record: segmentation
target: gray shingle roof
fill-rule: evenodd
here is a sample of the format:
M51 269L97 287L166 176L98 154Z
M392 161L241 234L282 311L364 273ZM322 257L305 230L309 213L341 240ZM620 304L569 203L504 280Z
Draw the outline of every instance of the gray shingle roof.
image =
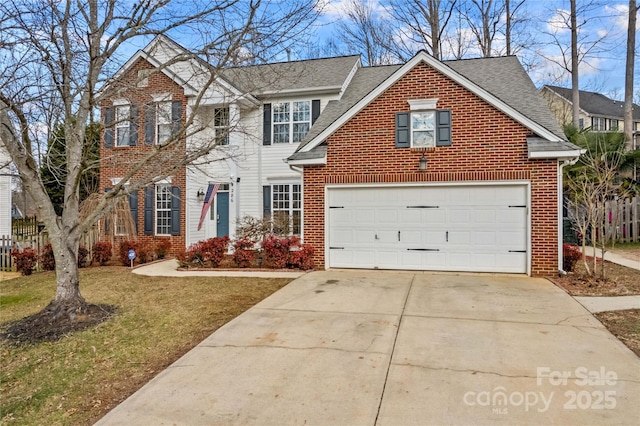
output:
M533 83L515 56L485 58L451 61L444 61L444 63L476 84L489 92L528 118L549 130L560 138L565 139L564 134L547 105L538 92Z
M624 103L621 101L616 101L598 93L580 90L579 92L580 108L590 115L601 116L612 118L616 118L622 120L624 114L623 109ZM555 92L570 102L572 99L571 89L550 85L546 85L547 88ZM640 106L633 104L633 120L640 120Z
M575 152L580 151L580 148L570 142L562 141L553 142L536 136L528 136L527 139L528 154L530 158L535 154L546 153L554 153L571 151ZM548 159L552 157L544 157Z
M564 140L564 135L551 112L515 56L508 57L471 59L452 61L443 61L447 66L487 91L528 118L542 126ZM399 69L401 65L367 67L358 69L349 86L340 100L329 102L322 113L298 148L299 151L352 107ZM318 150L314 148L308 152L304 159L324 157L325 150ZM572 150L577 148L569 143L561 150ZM560 146L549 146L545 147L545 151L552 151ZM299 160L299 153L297 152L290 157L291 160Z
M237 88L257 96L283 91L291 91L316 88L341 87L354 67L360 60L359 55L317 59L260 65L223 69L221 73L224 79Z

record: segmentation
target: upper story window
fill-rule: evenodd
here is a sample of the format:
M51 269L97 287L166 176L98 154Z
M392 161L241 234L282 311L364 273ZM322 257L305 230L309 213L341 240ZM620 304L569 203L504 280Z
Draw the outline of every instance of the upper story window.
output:
M229 145L229 108L227 107L225 108L215 108L214 113L214 128L216 143L219 145Z
M292 102L285 102L275 103L272 105L273 123L273 143L297 143L301 141L310 129L311 123L311 101L294 101Z
M115 107L115 134L116 146L130 146L130 105L120 105Z
M615 131L619 130L619 120L615 119L610 119L610 124L609 129L613 131Z
M439 146L447 146L451 145L451 110L436 109L437 99L426 99L422 100L409 100L411 112L396 113L396 147L405 148L425 148Z
M156 103L156 144L164 144L170 139L172 131L172 101L164 101Z
M579 120L579 130L583 130L584 128L584 120L585 119L581 118Z
M597 131L605 131L606 129L606 119L601 117L592 117L592 130Z
M292 101L273 103L274 104L266 103L263 107L263 145L290 143L299 143L305 138L311 127L316 120L320 115L321 101L318 99L308 101Z

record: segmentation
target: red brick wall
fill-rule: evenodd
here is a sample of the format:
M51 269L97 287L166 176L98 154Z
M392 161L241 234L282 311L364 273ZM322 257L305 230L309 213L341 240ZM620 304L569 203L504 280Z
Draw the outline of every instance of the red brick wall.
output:
M552 160L528 160L526 138L531 131L456 83L424 64L419 64L328 138L327 164L323 166L308 166L304 168L304 228L305 242L315 246L318 264L324 265L324 189L327 184L339 183L442 182L531 180L532 275L547 275L557 273L557 162ZM422 153L417 150L395 148L395 113L409 111L408 99L425 99L438 98L437 109L452 109L452 147L436 147L426 154L428 161L428 172L418 172L417 167Z
M184 123L187 100L183 89L166 75L160 72L154 72L148 77L148 87L137 87L138 71L153 68L151 64L141 58L117 81L111 85L115 93L110 99L126 99L133 105L138 105L138 142L136 146L115 147L109 148L104 148L104 130L102 135L100 153L101 157L100 186L101 191L113 186L111 178L122 178L131 168L135 166L152 150L156 150L157 146L145 145L144 140L144 105L151 103L154 95L171 94L174 101L182 101L182 119ZM144 190L138 192L138 234L135 239L142 244L146 243L153 247L156 240L170 238L172 245L170 255L185 247L186 218L186 169L177 162L184 155L185 145L182 140L175 148L169 149L139 172L134 175L133 181L159 175L171 171L171 185L181 187L180 235L168 237L164 236L144 235ZM102 114L103 120L105 108L112 105L112 100L108 100L102 103ZM116 244L125 238L116 236Z

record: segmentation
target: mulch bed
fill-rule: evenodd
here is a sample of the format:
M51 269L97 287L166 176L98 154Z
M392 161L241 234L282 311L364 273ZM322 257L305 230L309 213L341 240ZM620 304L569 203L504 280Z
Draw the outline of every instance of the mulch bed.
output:
M638 356L640 357L640 309L604 312L595 314L596 317L602 322L605 327Z
M575 264L575 270L562 277L555 277L551 280L573 296L613 296L640 295L640 271L607 261L598 260L598 272L596 276L588 276L582 259ZM600 272L603 265L605 272L605 279L601 279ZM592 267L592 257L586 257L590 268Z
M88 304L85 312L76 316L72 321L66 314L54 319L50 312L43 310L35 314L11 323L5 324L0 332L0 341L8 341L17 344L36 344L47 341L51 342L59 340L69 334L85 330L95 326L109 319L116 311L116 306L100 304L102 305Z

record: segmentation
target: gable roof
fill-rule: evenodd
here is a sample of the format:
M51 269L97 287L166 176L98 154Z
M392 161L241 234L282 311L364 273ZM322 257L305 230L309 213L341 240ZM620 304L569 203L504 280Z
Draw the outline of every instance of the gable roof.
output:
M622 120L624 117L624 102L611 99L599 93L579 90L579 98L580 108L589 115L596 116L603 116ZM542 88L554 92L563 98L570 104L572 104L572 89L550 85L546 85ZM633 120L640 120L640 106L633 103Z
M329 103L294 154L289 157L290 162L301 164L303 153L309 151L317 151L316 159L322 158L321 152L314 149L323 143L325 139L419 63L423 62L452 79L530 129L541 140L551 142L553 146L543 152L550 154L560 147L564 151L569 149L573 152L575 147L571 144L565 145L565 137L547 106L515 56L495 58L487 58L440 62L421 50L406 64L398 66L360 68L340 100ZM313 156L304 153L304 162L309 161Z

